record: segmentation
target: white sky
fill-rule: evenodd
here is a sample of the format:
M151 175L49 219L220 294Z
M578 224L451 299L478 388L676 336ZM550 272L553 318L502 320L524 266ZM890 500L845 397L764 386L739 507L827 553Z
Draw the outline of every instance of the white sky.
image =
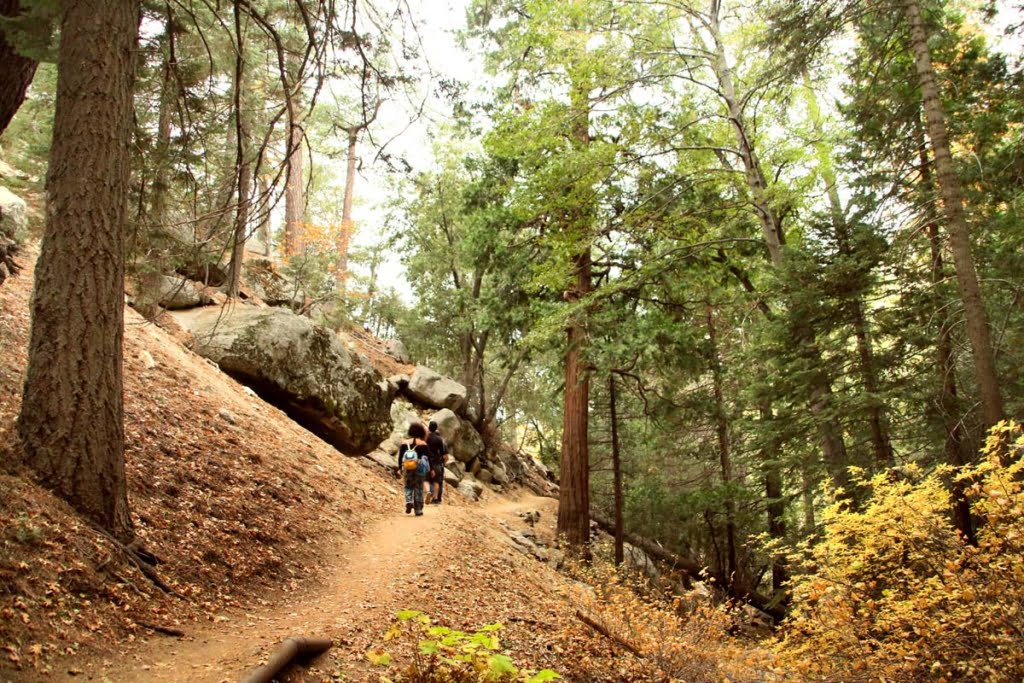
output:
M362 165L355 182L353 216L356 228L351 245L365 248L384 239L383 226L386 213L385 206L391 198L390 170L384 161L374 161L378 146L388 141L386 152L396 159L405 159L417 173L428 170L433 166L433 144L430 134L450 116L449 106L435 95L437 80L443 78L478 84L483 77L483 60L479 56L466 54L458 47L455 32L464 27L466 0L409 0L423 44L424 56L433 75L433 82L426 66L413 92L386 100L372 128L373 146L363 134L357 151ZM403 278L404 269L397 254L391 254L379 272L379 285L383 289L393 286L407 303L413 302L413 295ZM316 161L332 178L329 185L341 195L345 180L345 163L343 159L331 160L321 156ZM424 95L427 99L423 115L417 119L417 111Z

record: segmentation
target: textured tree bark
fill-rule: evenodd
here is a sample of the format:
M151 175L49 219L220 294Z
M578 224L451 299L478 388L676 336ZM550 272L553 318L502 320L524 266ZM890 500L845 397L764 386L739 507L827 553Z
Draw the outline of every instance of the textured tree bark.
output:
M614 531L614 560L616 565L621 565L624 560L624 532L623 509L623 495L621 459L618 430L617 397L615 377L612 373L609 377L609 407L611 434L611 440L613 475Z
M952 335L952 323L948 315L940 315L940 321L936 349L937 370L938 374L936 406L945 436L944 441L944 451L947 462L957 470L971 462L964 440L965 436L959 405ZM930 255L930 276L933 287L938 288L946 280L941 238L938 226L938 216L932 203L928 202L925 209ZM969 543L976 545L977 539L965 483L954 480L952 485L954 496L954 517L956 525ZM921 166L921 183L926 193L932 193L934 186L930 161L926 150L923 131L919 131L918 149Z
M158 226L165 224L166 220L167 193L170 188L171 165L170 160L171 122L172 114L177 98L177 85L174 73L176 66L176 51L173 12L169 3L165 7L166 26L164 34L161 39L161 45L164 52L164 60L161 71L161 89L155 155L156 159L149 218L145 223Z
M33 79L38 64L36 60L20 55L15 51L13 45L6 40L4 31L0 30L0 69L0 134L4 131L24 101L28 89ZM0 17L13 17L20 13L20 0L0 0Z
M288 164L285 193L285 257L289 258L296 255L303 249L302 240L302 230L305 211L304 184L304 159L302 146L303 130L296 124L291 131L288 147Z
M968 331L985 424L990 426L1004 418L1003 405L996 368L992 344L972 251L968 226L964 212L960 182L955 170L948 139L945 117L932 64L919 2L915 0L904 0L904 15L910 31L910 47L915 59L922 104L926 120L927 134L931 144L951 249Z
M583 362L583 354L587 341L584 314L578 312L569 323L567 330L567 348L565 358L565 376L559 505L556 532L568 542L570 550L589 560L589 524L590 516L589 493L589 372ZM580 207L567 229L576 233L579 248L573 256L574 278L565 295L566 301L573 303L586 297L592 291L592 246L588 218L591 213L589 207ZM577 80L571 89L571 108L574 114L572 132L575 146L582 148L590 144L588 88Z
M354 193L354 186L357 162L357 150L358 138L362 127L353 127L348 129L348 141L346 174L342 213L342 218L338 240L338 260L336 268L336 278L338 285L339 293L344 296L346 288L349 270L348 259L349 244L354 226L352 219L352 209Z
M784 540L786 535L785 510L785 502L783 498L783 482L781 464L778 459L777 449L769 446L762 454L762 465L764 472L766 507L769 537L776 540ZM785 584L788 578L788 571L785 557L772 557L771 565L773 594L777 596L786 592ZM761 420L771 422L774 418L771 407L766 405L760 408Z
M134 63L140 9L138 0L66 0L63 8L53 140L47 183L46 225L36 275L27 371L18 425L25 461L43 484L67 500L77 510L124 542L133 536L125 480L122 381L124 282L124 242L128 192Z
M589 531L589 375L583 364L582 353L586 343L586 333L581 320L571 321L567 331L567 349L565 359L565 378L559 502L557 533L562 536L574 551L588 557ZM575 285L568 294L573 301L585 296L591 288L591 256L589 245L586 250L574 258L576 269Z
M718 442L721 477L727 494L724 503L726 512L727 572L730 581L737 580L736 572L738 567L736 549L736 508L730 487L733 481L729 427L724 399L723 376L717 341L717 333L712 305L707 305L706 316L709 339L709 349L712 373L715 413L716 433Z

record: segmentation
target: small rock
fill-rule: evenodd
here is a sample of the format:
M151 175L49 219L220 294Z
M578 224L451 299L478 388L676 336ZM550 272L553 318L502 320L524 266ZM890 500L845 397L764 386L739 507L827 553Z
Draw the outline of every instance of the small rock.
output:
M142 350L139 354L139 358L143 365L146 370L150 370L156 367L156 363L152 355L146 350Z
M236 425L238 422L238 417L228 409L222 407L218 412L218 416L227 422L232 425Z

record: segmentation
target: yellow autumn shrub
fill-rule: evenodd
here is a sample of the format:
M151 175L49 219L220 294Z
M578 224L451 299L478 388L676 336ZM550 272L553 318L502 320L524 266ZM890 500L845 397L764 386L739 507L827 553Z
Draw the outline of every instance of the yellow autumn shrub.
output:
M802 571L793 580L792 610L776 648L775 666L796 678L818 681L979 681L1020 683L1024 677L1024 493L1024 441L1019 424L1009 422L993 428L982 463L966 469L958 476L966 484L973 512L981 520L977 548L966 543L952 523L952 501L947 484L952 474L948 469L926 475L910 467L898 477L877 476L866 483L871 493L868 503L855 512L835 503L823 514L824 536L804 550Z
M739 618L726 605L717 605L699 594L672 597L648 586L643 579L616 571L610 564L597 563L586 571L577 570L588 588L573 597L576 619L573 628L562 634L565 649L575 654L561 669L569 680L591 681L690 683L733 683L781 681L767 671L771 655L748 640L731 635Z

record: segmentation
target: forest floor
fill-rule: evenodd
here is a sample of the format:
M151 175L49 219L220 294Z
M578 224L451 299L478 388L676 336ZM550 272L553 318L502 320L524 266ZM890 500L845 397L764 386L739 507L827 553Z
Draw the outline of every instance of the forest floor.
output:
M541 509L542 516L552 520L555 501L527 495L515 500L493 499L481 507L429 506L421 519L396 511L385 516L356 544L337 543L319 573L293 591L279 594L271 606L225 610L216 623L200 628L185 639L162 638L128 649L116 660L96 661L82 667L86 679L125 682L169 683L186 680L200 683L238 680L245 671L264 661L270 649L288 636L328 637L337 645L308 668L297 670L289 681L368 680L374 676L366 652L390 645L382 639L400 609L415 609L427 613L436 622L453 628L470 630L495 621L506 625L504 637L510 653L535 659L538 647L544 650L536 624L543 621L547 630L556 628L565 616L561 598L572 589L560 575L543 569L539 562L521 556L502 542L499 520L522 525L513 512Z
M126 471L137 538L162 560L156 570L172 592L160 591L105 537L17 467L15 425L26 358L34 250L20 257L26 270L0 287L0 538L0 681L232 681L257 664L280 640L293 634L334 638L336 646L297 681L373 681L367 650L385 647L383 636L398 609L421 609L442 625L470 631L493 622L503 622L502 645L521 664L534 668L558 664L560 640L554 637L573 622L572 582L545 564L518 552L502 526L525 527L514 511L539 508L543 515L537 536L551 540L555 501L513 492L509 497L486 492L482 503L470 503L454 491L420 518L403 515L399 482L372 461L339 453L179 343L173 336L126 308L125 347ZM184 638L159 635L151 626L180 630Z

